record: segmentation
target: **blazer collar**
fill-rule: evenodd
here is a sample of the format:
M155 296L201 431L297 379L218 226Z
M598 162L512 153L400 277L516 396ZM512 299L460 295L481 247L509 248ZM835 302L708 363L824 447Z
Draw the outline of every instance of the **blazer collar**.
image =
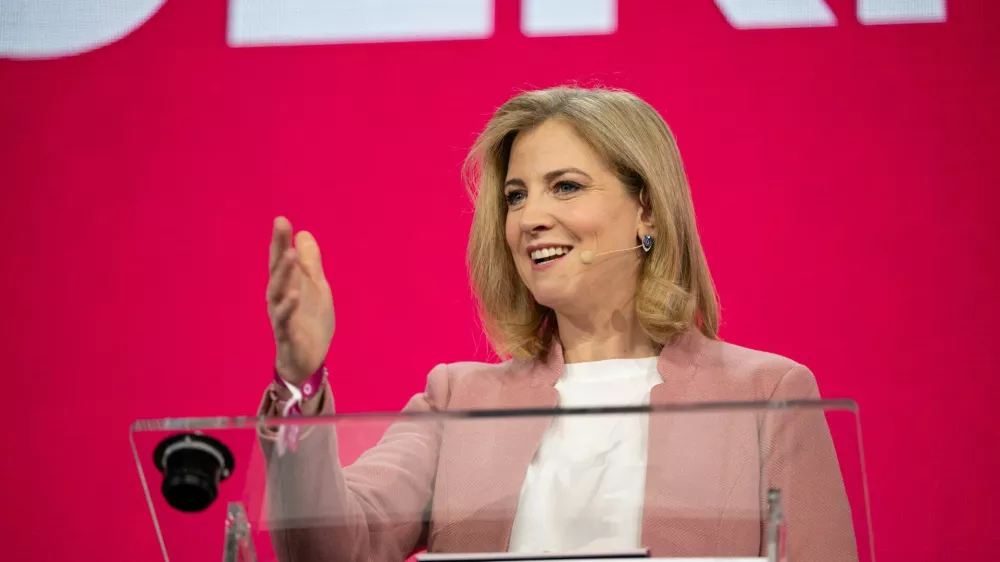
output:
M691 329L664 346L657 361L657 371L666 386L664 390L671 389L679 391L692 381L699 367L703 354L703 348L707 338L696 329ZM531 387L553 387L562 375L565 363L561 343L555 336L549 350L544 359L533 361L531 383Z

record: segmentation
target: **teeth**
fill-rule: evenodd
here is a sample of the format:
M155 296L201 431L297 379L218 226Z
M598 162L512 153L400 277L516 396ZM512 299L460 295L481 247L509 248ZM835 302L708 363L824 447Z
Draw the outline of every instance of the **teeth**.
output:
M568 253L572 249L569 247L551 247L533 251L530 255L531 259L537 261L543 259Z

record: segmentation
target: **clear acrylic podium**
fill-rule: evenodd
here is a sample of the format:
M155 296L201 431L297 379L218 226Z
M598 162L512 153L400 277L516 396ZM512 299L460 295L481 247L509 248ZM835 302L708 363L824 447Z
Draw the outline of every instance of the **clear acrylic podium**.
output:
M774 403L701 403L665 406L551 410L496 410L344 415L295 418L222 417L136 421L131 428L132 450L165 561L320 562L347 560L403 560L414 556L456 560L543 559L611 559L634 557L681 560L874 561L860 427L855 403L844 400L810 400ZM591 442L600 455L573 449L559 451L561 462L549 477L565 490L558 505L522 505L521 494L539 475L526 477L542 443L551 454L558 435L564 443ZM595 539L591 544L568 545L557 552L507 552L512 537L543 520L546 529ZM524 508L545 514L540 520L519 515Z

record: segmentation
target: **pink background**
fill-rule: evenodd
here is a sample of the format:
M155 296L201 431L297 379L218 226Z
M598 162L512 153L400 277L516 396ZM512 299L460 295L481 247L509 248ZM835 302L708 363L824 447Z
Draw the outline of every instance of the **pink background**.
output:
M622 1L615 35L527 39L518 29L517 1L499 0L494 36L487 40L237 49L226 46L224 1L169 1L151 20L120 42L79 56L43 61L0 61L0 212L8 246L0 289L8 300L2 339L9 416L3 442L0 559L156 560L158 548L131 455L127 427L136 418L253 413L270 376L273 347L263 300L271 219L279 213L317 234L334 291L339 325L329 361L341 411L398 410L435 363L490 358L467 289L463 255L471 210L459 179L459 161L492 110L517 90L572 81L629 88L656 106L675 131L688 169L706 251L722 300L724 339L792 357L814 369L825 397L852 397L861 404L877 554L880 560L953 560L995 554L1000 545L996 524L999 426L993 403L998 392L995 332L1000 245L996 229L1000 89L997 3L984 0L951 1L946 24L861 26L850 1L830 1L840 25L820 29L735 30L710 1ZM214 544L222 524L198 529Z

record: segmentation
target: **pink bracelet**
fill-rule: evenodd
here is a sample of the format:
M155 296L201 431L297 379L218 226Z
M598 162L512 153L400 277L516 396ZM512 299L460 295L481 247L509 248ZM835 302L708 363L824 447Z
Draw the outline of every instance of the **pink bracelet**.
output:
M302 415L301 404L318 393L328 372L324 362L319 369L306 379L300 389L288 383L282 379L275 368L274 380L289 390L292 396L286 403L282 412L282 417L297 417ZM296 424L290 427L283 425L279 428L277 439L278 456L283 456L286 450L294 451L297 445L300 427Z
M288 383L280 377L276 368L274 374L274 380L289 390L292 396L285 406L282 413L283 417L297 416L302 414L301 404L317 394L328 372L324 362L302 385L300 389Z

